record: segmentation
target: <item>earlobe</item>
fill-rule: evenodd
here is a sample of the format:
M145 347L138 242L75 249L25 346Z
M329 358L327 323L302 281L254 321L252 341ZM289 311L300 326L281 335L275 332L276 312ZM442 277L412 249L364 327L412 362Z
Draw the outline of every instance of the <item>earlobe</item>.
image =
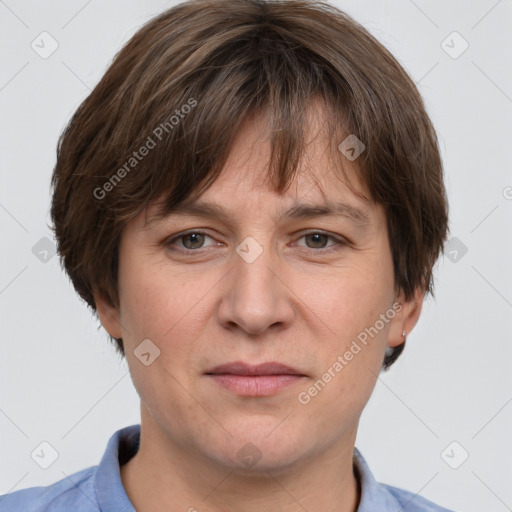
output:
M122 338L122 334L119 319L119 312L118 307L112 304L103 291L97 291L93 293L95 301L96 310L101 323L110 335L115 338Z
M422 288L417 288L413 296L410 300L406 301L402 293L397 301L401 306L400 310L395 316L392 321L388 335L388 346L395 347L404 343L408 335L413 329L419 319L421 313L425 292Z

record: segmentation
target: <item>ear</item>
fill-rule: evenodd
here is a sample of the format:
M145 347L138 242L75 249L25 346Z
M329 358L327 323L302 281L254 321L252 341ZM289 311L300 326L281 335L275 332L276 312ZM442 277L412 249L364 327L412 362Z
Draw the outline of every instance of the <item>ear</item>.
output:
M419 319L422 308L425 292L424 288L418 287L413 296L409 301L406 301L402 292L396 299L395 303L402 305L400 306L394 307L396 314L392 321L388 335L388 346L393 347L399 346L404 342L403 331L405 331L405 335L406 337L413 329Z
M122 333L119 318L119 308L114 304L103 290L93 292L97 313L101 323L110 335L115 338L122 338Z

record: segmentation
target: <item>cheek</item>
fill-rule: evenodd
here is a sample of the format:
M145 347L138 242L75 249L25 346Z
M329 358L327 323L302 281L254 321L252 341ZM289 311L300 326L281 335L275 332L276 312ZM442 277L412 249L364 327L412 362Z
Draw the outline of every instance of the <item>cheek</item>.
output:
M384 358L390 322L395 312L390 308L393 295L391 275L389 271L390 261L380 262L375 257L367 266L358 268L354 266L340 271L336 279L331 279L309 285L308 296L312 297L310 304L312 309L319 312L321 324L329 326L329 333L324 346L318 351L321 355L321 365L320 372L304 391L300 403L309 402L305 407L310 409L310 415L320 414L322 410L328 409L332 412L324 419L334 426L344 424L347 411L362 411L372 392Z
M315 420L313 427L320 438L326 432L333 432L341 430L350 430L358 419L373 391L384 357L388 327L387 323L381 330L374 331L375 315L366 313L351 318L345 317L346 327L338 339L323 350L319 372L301 392L297 399L307 416L312 420L322 418L321 422Z
M184 415L190 404L190 397L181 385L186 383L200 349L198 345L207 316L203 305L208 298L207 292L213 286L206 278L191 285L190 277L181 275L157 264L135 265L133 261L128 262L120 269L119 276L122 283L120 316L123 327L123 340L133 382L141 398L153 412L180 409ZM149 351L159 350L157 358L147 366L141 363L136 356L139 345L148 338L157 348L150 346ZM168 390L163 394L162 389Z
M147 263L137 265L135 261L127 261L125 266L120 268L119 277L123 284L120 288L121 305L120 310L121 321L127 332L127 338L133 341L146 338L153 338L163 344L178 331L183 335L190 337L195 329L199 329L200 325L197 321L197 316L201 311L201 301L211 286L206 275L202 280L191 280L189 276L185 276L168 267L156 264L151 265Z
M298 286L296 294L302 299L304 306L304 312L311 316L311 323L316 315L315 321L321 331L317 333L320 341L325 333L325 339L331 341L340 350L366 328L371 326L388 307L392 296L389 279L381 273L378 265L369 265L364 267L349 266L337 269L324 276L317 276L313 279L303 277L297 281Z

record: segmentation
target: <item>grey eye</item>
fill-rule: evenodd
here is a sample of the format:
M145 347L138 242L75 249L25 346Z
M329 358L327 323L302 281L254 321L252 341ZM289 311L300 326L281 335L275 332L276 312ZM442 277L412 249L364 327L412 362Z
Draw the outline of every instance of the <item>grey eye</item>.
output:
M194 249L201 248L204 242L205 235L201 233L189 233L180 237L182 241L184 247L188 249ZM187 243L190 241L190 244Z

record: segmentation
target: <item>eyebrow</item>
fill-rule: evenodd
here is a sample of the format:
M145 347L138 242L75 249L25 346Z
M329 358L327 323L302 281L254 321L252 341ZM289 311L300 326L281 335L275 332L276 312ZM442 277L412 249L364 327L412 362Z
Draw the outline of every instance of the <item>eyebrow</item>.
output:
M319 205L306 203L299 203L295 204L281 214L281 217L293 219L308 219L327 216L336 217L336 216L343 217L357 224L362 226L371 224L370 214L365 210L343 202L335 202L329 201L324 204ZM188 215L206 218L217 218L227 222L232 220L232 215L220 205L199 200L189 203L182 203L173 208L170 212L159 211L150 216L147 220L146 225L147 227L151 224L165 217L177 215L182 216Z

